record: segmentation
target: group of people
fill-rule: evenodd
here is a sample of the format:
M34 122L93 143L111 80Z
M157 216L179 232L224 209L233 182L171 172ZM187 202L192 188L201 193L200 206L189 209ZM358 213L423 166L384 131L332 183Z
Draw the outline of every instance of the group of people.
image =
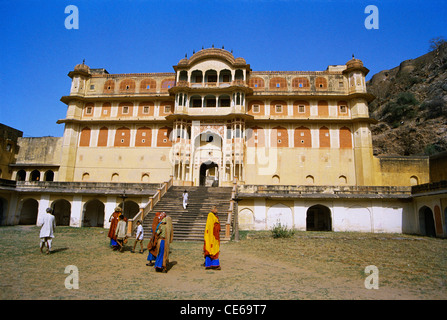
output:
M157 212L152 223L152 235L148 244L147 266L154 266L156 271L167 273L169 264L170 245L173 240L173 229L171 217L167 216L165 212ZM214 205L208 215L204 235L204 241L203 252L205 260L203 266L207 269L221 270L219 258L220 248L220 223L217 214L217 207ZM110 246L114 249L124 253L124 247L128 240L127 233L127 220L122 213L122 209L118 206L109 219L110 225L108 236L110 239ZM40 250L43 254L44 247L46 247L46 254L50 253L56 225L52 208L47 208L46 213L42 219L42 225L40 233ZM140 244L140 249L139 253L143 253L144 230L141 221L137 221L136 237L131 251L133 254L138 243ZM187 195L183 204L185 209L187 202Z
M146 266L154 266L156 271L166 273L169 267L169 261L170 245L173 240L173 229L171 216L167 216L165 212L156 212L151 225L152 235L147 246L148 251L147 262ZM205 269L211 269L220 270L219 251L220 253L220 223L217 214L217 207L213 206L210 213L208 214L204 236L204 244L203 249L205 261L204 263ZM121 213L121 208L117 207L112 215L110 219L110 227L108 235L110 239L110 245L116 250L123 251L124 242L127 238L125 230L125 219ZM136 237L131 251L133 254L138 243L140 244L140 253L143 253L143 248L144 232L140 219L137 223Z

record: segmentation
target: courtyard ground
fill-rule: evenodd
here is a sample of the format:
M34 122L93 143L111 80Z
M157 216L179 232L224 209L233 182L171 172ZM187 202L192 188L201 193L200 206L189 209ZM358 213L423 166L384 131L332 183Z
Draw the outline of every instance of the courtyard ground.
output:
M222 270L218 271L205 270L202 266L202 242L175 242L171 245L170 270L167 274L156 273L153 267L146 266L148 238L144 241L145 250L144 254L129 252L134 240L129 241L126 251L122 253L110 250L107 230L100 228L83 228L57 227L51 255L41 254L39 250L39 226L8 226L0 228L0 299L36 299L93 300L101 299L188 300L219 299L240 300L276 300L389 299L408 300L447 299L447 240L409 235L324 232L296 232L292 238L273 239L270 232L241 232L241 241L222 243L220 259ZM79 272L79 289L67 289L65 285L66 279L70 274L64 270L69 265L76 266ZM370 275L365 273L365 267L375 265L378 271L378 289L365 289L365 280Z

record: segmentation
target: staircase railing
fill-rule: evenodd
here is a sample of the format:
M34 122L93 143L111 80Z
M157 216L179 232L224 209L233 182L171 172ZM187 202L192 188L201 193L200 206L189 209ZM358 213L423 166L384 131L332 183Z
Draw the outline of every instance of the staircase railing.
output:
M143 221L145 216L152 211L153 208L160 200L166 193L169 188L173 185L173 176L171 175L169 180L164 182L161 187L157 189L157 191L149 200L147 204L144 208L140 208L140 211L132 218L128 220L127 227L127 235L132 236L134 235L137 227L136 222L137 220Z
M237 180L238 179L234 178L233 185L233 187L231 195L231 199L228 211L227 219L226 224L225 234L225 238L229 240L231 237L231 228L235 201L232 199L235 199L237 191ZM237 221L234 222L237 223Z

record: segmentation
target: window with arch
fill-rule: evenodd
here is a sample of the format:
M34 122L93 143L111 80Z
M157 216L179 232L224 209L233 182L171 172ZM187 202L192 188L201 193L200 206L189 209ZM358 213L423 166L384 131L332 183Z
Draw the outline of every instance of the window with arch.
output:
M265 88L265 83L263 79L259 77L251 77L249 81L249 87L253 88L255 90L264 90Z
M318 116L323 117L328 117L329 115L329 111L328 102L324 100L320 100L319 102L318 100Z
M119 88L120 92L124 93L128 93L131 92L131 93L135 92L135 81L132 79L125 79L120 82L120 86Z
M303 117L307 118L310 117L310 106L308 101L300 100L293 102L293 114L294 116Z
M122 102L119 104L118 111L118 117L122 117L131 116L133 115L133 103L129 102Z
M414 175L410 177L410 184L411 186L416 185L417 185L419 184L419 180L417 176Z
M311 175L307 175L306 178L306 184L311 185L315 184L314 183L314 177Z
M265 113L265 107L263 101L257 100L253 101L251 101L248 103L247 112L248 114L253 115L264 115Z
M352 148L352 135L351 130L347 127L342 127L341 129L340 127L339 134L340 148Z
M311 132L309 128L302 126L300 127L295 129L294 136L294 146L296 147L300 147L311 148L312 146Z
M150 174L148 173L143 173L141 178L141 182L149 182L150 176Z
M142 128L138 128L136 133L135 144L136 147L149 147L151 146L152 132L151 128L145 127L140 127Z
M86 127L81 130L79 145L81 147L86 147L90 146L91 129L87 127Z
M19 181L25 181L26 179L26 171L22 169L18 171L16 176L16 180Z
M158 128L157 141L157 146L160 147L171 147L172 145L171 137L170 137L172 130L172 128L170 127L163 127L159 129Z
M328 128L324 126L320 128L319 132L319 136L320 148L330 148L330 133Z
M269 89L272 90L277 90L282 91L287 90L287 81L285 78L281 77L273 77L275 78L271 78L269 82Z
M94 104L92 103L86 103L84 107L84 109L83 116L86 117L92 117L94 113Z
M119 182L119 174L117 173L113 173L111 177L111 182Z
M264 147L265 145L265 138L264 129L261 127L254 126L256 127L248 128L246 131L247 146L250 147Z
M295 89L309 89L310 87L310 83L308 78L302 77L297 77L292 80L292 88Z
M107 102L104 102L101 109L101 116L102 118L106 118L110 117L111 113L111 103Z
M271 130L271 147L287 147L289 146L288 139L288 132L286 128L279 126L275 127Z
M112 79L110 79L106 81L105 80L103 92L106 93L113 93L115 88L115 81Z
M146 93L152 92L156 92L157 84L156 80L150 78L146 78L146 79L141 80L140 85L140 92L148 92Z
M315 81L315 85L317 90L320 89L327 89L327 79L323 77L317 77Z
M161 91L167 92L170 88L174 87L175 83L175 79L173 78L167 78L169 79L164 79L161 83Z
M126 147L130 146L130 129L126 127L122 127L117 129L115 135L115 139L114 146L117 147Z
M106 127L101 127L99 131L98 137L98 141L97 145L98 147L102 147L107 146L108 142L108 128Z
M82 177L82 181L89 181L90 177L90 174L88 172L84 172L86 173L83 173Z
M138 111L138 116L154 116L154 108L155 110L154 103L151 101L144 101L139 104Z
M270 115L280 115L284 116L288 114L288 106L286 101L279 100L277 101L272 101L270 104Z

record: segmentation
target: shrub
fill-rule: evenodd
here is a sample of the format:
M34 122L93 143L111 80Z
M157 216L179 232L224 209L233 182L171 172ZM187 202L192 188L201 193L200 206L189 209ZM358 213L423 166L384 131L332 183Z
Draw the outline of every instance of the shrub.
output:
M272 234L273 238L289 238L295 235L295 230L291 229L289 229L285 226L281 225L281 223L277 223L279 224L274 225L271 231L272 231Z

